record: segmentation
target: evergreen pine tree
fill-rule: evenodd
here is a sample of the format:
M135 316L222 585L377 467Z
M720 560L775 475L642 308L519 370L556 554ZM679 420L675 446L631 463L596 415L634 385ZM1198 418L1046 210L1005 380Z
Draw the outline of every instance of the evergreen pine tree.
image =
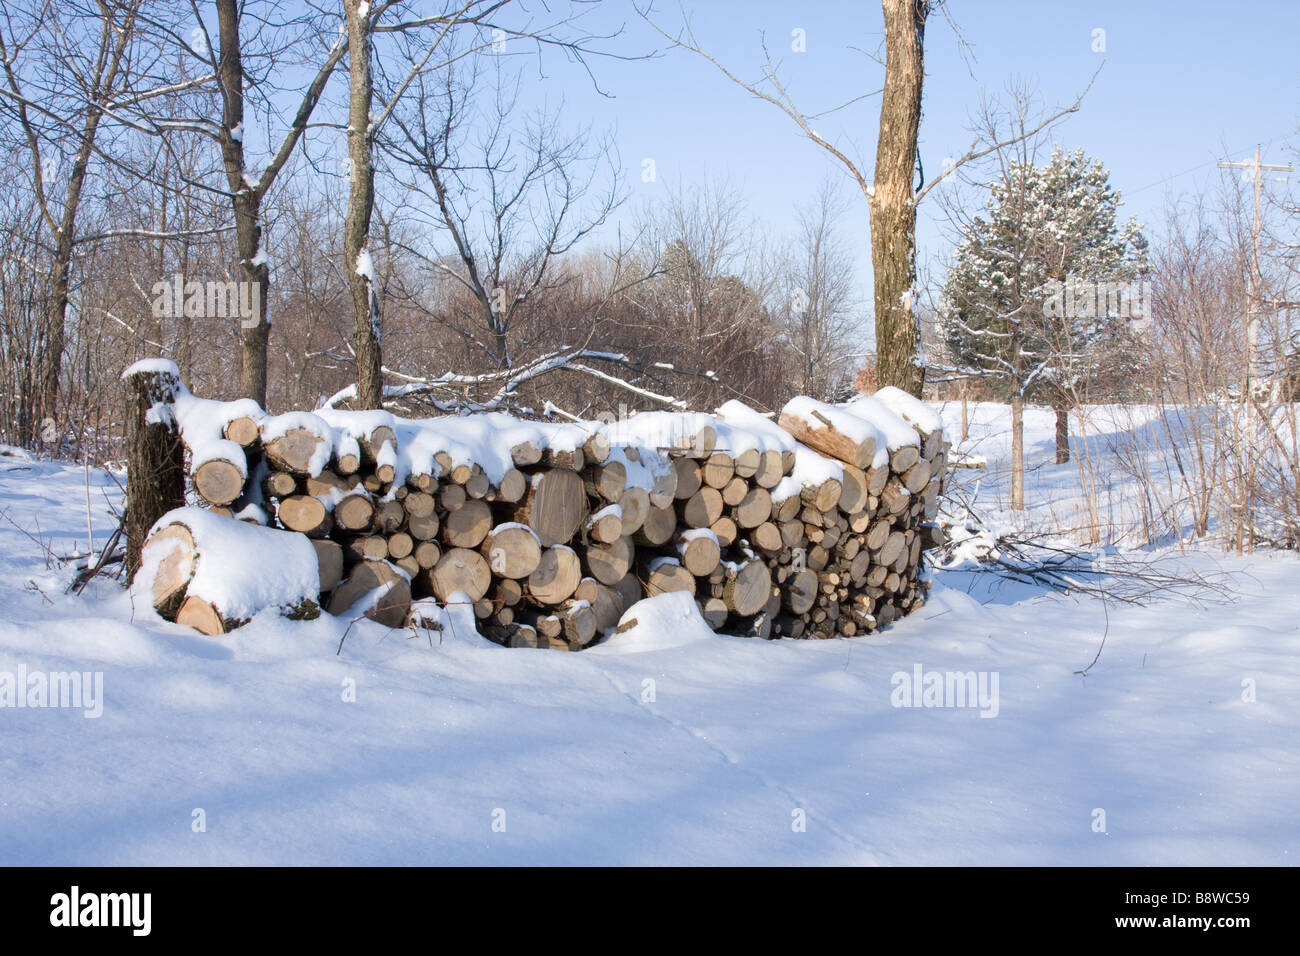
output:
M1011 161L1002 177L991 185L986 217L975 217L965 229L944 288L938 316L941 333L960 370L996 381L1012 404L1018 440L1024 400L1039 400L1057 410L1057 462L1068 461L1068 406L1070 398L1106 364L1136 344L1129 329L1130 304L1125 293L1132 294L1146 267L1147 245L1137 220L1119 223L1120 198L1101 163L1078 150L1067 154L1057 147L1046 166Z

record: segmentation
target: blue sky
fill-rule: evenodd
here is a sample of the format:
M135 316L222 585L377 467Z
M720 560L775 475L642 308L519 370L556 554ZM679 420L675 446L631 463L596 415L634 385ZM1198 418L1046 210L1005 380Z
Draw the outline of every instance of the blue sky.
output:
M1053 138L1102 159L1126 199L1125 210L1158 231L1167 198L1216 186L1220 158L1243 159L1262 142L1266 161L1290 162L1300 113L1300 59L1294 47L1300 32L1300 3L1262 2L1239 8L1209 2L956 2L949 9L975 59L967 64L952 28L940 15L933 18L926 36L926 79L920 153L929 176L939 171L944 157L960 156L971 143L973 116L984 94L1004 96L1008 83L1021 79L1034 85L1046 113L1071 102L1104 60L1104 66L1080 112L1064 121ZM591 19L593 25L627 23L619 48L664 51L660 58L638 62L592 61L601 83L612 98L597 96L576 70L557 63L533 89L553 102L562 96L573 122L613 128L631 191L630 208L672 182L724 176L742 187L758 224L777 235L789 232L797 204L811 200L821 179L837 168L776 109L749 96L694 54L668 46L637 18L629 1L607 0ZM762 32L803 112L816 113L880 88L884 68L853 47L879 54L882 30L880 8L875 2L684 2L698 40L733 71L749 79L758 77ZM872 165L880 98L873 96L818 122L818 133ZM865 203L846 179L844 232L856 239L860 289L870 290ZM922 262L942 257L949 244L939 207L929 199L921 205L918 240ZM656 0L655 20L673 33L683 14L675 2ZM641 162L654 158L659 181L642 183ZM790 50L794 29L805 31L806 53ZM1093 52L1096 29L1104 30L1105 52ZM1294 181L1268 187L1294 193Z
M1102 68L1081 109L1055 127L1054 140L1103 160L1125 200L1124 215L1136 215L1156 238L1168 200L1218 188L1220 158L1245 159L1262 143L1266 161L1297 163L1300 113L1300 2L1265 0L1241 8L1200 0L1064 2L1055 0L949 0L948 11L969 48L968 57L947 19L935 14L927 31L921 157L929 178L970 146L976 111L986 95L1005 100L1009 83L1030 84L1044 116L1072 102ZM774 242L792 234L798 206L812 201L825 176L839 177L846 205L840 229L853 244L860 297L869 303L871 282L866 203L840 166L803 136L789 118L735 86L704 59L669 44L638 17L632 0L605 0L584 5L583 25L594 32L623 31L604 45L625 55L659 53L633 62L594 56L589 62L605 95L597 92L583 70L551 49L540 60L524 41L511 40L508 52L525 74L525 99L562 109L563 125L612 132L630 195L615 221L589 241L613 243L615 229L679 180L688 186L712 178L729 180L744 193L755 228ZM802 4L769 0L654 0L654 20L674 34L688 16L698 41L738 76L758 79L764 34L785 83L804 113L816 114L880 89L884 69L867 54L883 56L881 11L877 0L824 0ZM880 98L869 96L814 123L818 133L871 169ZM918 209L919 263L935 279L940 279L953 234L934 193ZM504 18L549 23L569 9L565 0L516 0ZM1268 183L1270 194L1300 202L1300 173L1288 183ZM657 181L642 182L642 162L654 159ZM803 30L805 52L791 50L794 30ZM331 94L336 104L347 88L337 82ZM1094 51L1098 30L1104 31L1104 52Z

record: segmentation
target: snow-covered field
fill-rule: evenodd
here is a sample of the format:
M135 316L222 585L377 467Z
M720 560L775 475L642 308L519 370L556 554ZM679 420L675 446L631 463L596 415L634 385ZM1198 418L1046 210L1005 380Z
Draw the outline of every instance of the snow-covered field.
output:
M0 864L1285 864L1300 861L1300 566L1292 555L1229 556L1194 550L1170 558L1205 573L1229 574L1238 601L1197 607L1180 599L1135 608L1067 598L967 572L941 572L928 605L879 636L819 642L724 639L672 621L643 627L581 654L502 649L461 627L441 634L390 631L369 622L348 633L337 619L298 623L263 616L226 639L212 641L137 609L114 583L96 581L81 598L64 594L71 571L49 566L40 542L58 556L86 548L85 476L79 467L0 456L0 696L6 677L77 671L102 676L102 697L81 708L0 707ZM971 673L986 696L967 707L906 707L917 668L924 674ZM1037 514L1073 505L1079 470L1049 464L1031 472L1029 496ZM1004 410L980 405L973 428L990 463L990 507L995 511L1008 423ZM111 477L90 472L97 544L114 526L104 496L118 497ZM1051 460L1051 413L1029 410L1030 465Z
M1116 450L1140 453L1142 463L1158 481L1158 499L1169 498L1169 472L1174 466L1155 406L1087 406L1082 420L1076 411L1070 415L1072 461L1062 465L1055 464L1055 414L1050 408L1026 406L1024 419L1025 511L1016 517L1009 514L1011 483L1011 434L1009 409L1002 403L968 402L968 440L961 443L961 403L956 401L939 405L948 434L961 453L988 465L984 469L959 469L955 474L965 493L974 495L982 516L1019 527L1058 532L1083 543L1093 525L1100 541L1121 540L1138 546L1149 543L1140 536L1140 511L1148 492L1116 456ZM1085 489L1093 491L1097 514L1089 513Z

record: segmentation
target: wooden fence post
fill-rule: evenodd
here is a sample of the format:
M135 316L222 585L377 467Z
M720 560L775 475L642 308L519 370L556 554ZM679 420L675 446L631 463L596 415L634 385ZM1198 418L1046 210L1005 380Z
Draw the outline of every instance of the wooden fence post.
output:
M144 541L152 525L166 513L185 504L184 448L172 408L175 398L184 391L178 367L166 360L149 360L132 365L123 375L128 397L126 418L127 488L125 527L127 544L126 565L128 585L139 568Z

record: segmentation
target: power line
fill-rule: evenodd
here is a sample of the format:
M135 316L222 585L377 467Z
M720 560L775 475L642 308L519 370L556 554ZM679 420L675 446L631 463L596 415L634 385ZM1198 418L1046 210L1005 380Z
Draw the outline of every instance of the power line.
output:
M1157 181L1136 189L1124 191L1126 196L1131 196L1157 186L1164 185L1189 174L1209 167L1214 164L1216 160L1209 160L1183 171L1165 177ZM1280 137L1276 137L1268 145L1273 146ZM1222 166L1221 162L1217 164Z

